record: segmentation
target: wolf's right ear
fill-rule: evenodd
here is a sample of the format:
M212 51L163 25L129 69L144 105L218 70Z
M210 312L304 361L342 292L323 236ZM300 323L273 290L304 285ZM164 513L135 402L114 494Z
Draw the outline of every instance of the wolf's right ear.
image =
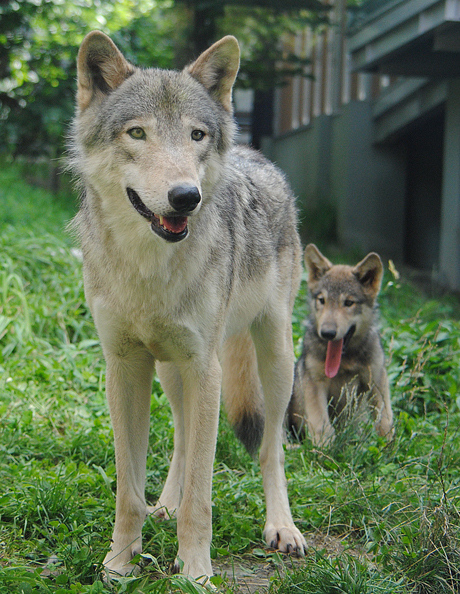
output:
M314 244L310 244L305 247L304 259L308 274L308 280L310 284L320 280L323 275L332 267L332 263L324 256Z
M228 112L232 113L232 88L238 72L239 66L240 51L238 43L235 37L231 36L227 36L215 43L198 57L199 58L185 69L206 88L211 96L220 103Z
M80 47L77 60L78 85L77 100L78 107L82 110L87 108L94 98L105 95L117 88L127 78L135 71L135 67L128 62L109 37L99 31L91 31L84 39Z

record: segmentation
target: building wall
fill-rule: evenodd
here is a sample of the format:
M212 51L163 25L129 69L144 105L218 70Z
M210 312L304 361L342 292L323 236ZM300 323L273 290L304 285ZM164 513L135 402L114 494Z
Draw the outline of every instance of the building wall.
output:
M453 223L447 205L458 199L450 199L452 192L457 196L456 176L460 171L453 133L444 132L444 107L447 98L446 81L352 72L346 34L345 0L331 0L331 17L335 26L312 32L307 30L289 41L289 49L312 60L305 73L313 78L296 78L276 93L274 137L261 143L263 151L285 171L299 200L300 209L306 223L301 227L306 241L320 211L334 209L334 236L343 246L377 251L396 260L432 270L438 267L451 286L460 286L460 271L456 281L448 271L453 267L451 254L460 250L460 240L455 241L460 224ZM456 134L460 128L460 103L452 89L449 94L451 121Z
M328 209L334 207L337 219L337 238L342 245L351 248L357 247L364 251L377 251L386 256L399 260L403 259L404 249L405 203L405 147L401 145L378 147L373 144L373 136L370 101L352 101L343 107L340 116L317 116L309 126L297 129L274 140L266 140L262 150L284 170L299 201L302 216L311 216L312 211L317 217L321 208ZM308 230L316 223L310 219L302 228L304 241L309 241Z
M405 167L405 149L402 145L376 146L373 141L373 126L370 101L352 101L343 107L341 115L334 120L331 142L331 199L337 208L337 227L339 242L348 247L357 247L364 251L377 251L388 257L401 260L404 253L405 199L406 184Z

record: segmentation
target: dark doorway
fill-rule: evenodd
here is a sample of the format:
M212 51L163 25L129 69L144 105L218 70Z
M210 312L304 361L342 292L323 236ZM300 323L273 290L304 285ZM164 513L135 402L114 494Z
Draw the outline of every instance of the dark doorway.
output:
M430 269L438 263L439 257L442 187L443 163L444 117L444 109L440 109L423 118L407 132L405 140L407 144L407 184L406 207L405 262L420 269Z

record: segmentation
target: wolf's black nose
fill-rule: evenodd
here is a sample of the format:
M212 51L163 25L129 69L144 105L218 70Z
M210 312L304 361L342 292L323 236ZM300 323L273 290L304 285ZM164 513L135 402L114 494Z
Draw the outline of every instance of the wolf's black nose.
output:
M199 190L194 186L177 186L168 191L168 200L171 206L179 213L190 213L197 207L201 200L201 196Z
M329 341L334 339L335 338L337 333L335 329L331 327L332 328L322 328L321 331L321 337L324 339Z

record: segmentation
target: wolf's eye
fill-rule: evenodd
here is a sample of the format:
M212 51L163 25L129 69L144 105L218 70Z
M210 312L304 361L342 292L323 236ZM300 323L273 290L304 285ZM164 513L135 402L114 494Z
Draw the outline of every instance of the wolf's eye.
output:
M134 127L127 132L131 137L132 138L137 140L142 139L143 141L146 137L145 131L140 127Z
M324 305L325 303L325 298L323 296L319 296L318 295L317 300L320 305Z
M201 141L205 136L205 132L201 131L203 130L192 130L191 136L192 140L197 141Z
M344 306L347 307L351 307L353 306L355 302L351 299L346 299L344 302Z

